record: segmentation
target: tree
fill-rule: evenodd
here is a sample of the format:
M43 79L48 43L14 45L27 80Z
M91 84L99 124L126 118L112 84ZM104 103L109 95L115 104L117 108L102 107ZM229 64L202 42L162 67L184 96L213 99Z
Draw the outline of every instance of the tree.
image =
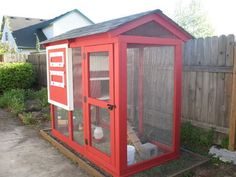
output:
M175 13L174 16L175 21L187 31L196 37L204 37L211 36L214 34L214 30L212 26L207 17L207 15L205 11L203 10L201 1L199 0L191 0L191 2L187 4L183 5L184 4L180 1L176 7Z

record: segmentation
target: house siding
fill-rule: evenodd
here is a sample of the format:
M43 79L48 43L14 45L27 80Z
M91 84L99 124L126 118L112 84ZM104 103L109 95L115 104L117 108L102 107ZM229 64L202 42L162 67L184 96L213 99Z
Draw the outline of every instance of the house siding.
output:
M2 37L1 42L6 43L8 43L10 47L10 48L14 48L16 51L17 49L16 43L11 31L8 26L6 22L4 25L4 26L2 34ZM5 34L6 36L6 32L8 36L8 41L6 41L6 37Z
M47 27L43 29L43 32L48 39L56 36L66 32L73 29L82 27L87 26L92 24L92 23L81 15L75 12L73 12L69 14L60 19L59 19L52 24L52 25Z

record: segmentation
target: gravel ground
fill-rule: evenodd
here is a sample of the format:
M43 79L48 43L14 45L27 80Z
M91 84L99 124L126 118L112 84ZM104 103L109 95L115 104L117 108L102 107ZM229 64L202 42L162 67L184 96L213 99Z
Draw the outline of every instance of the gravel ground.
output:
M0 177L90 177L87 173L78 167L78 165L73 164L70 160L65 157L46 141L42 139L38 133L38 131L30 127L24 126L22 124L19 120L9 113L1 109L0 110L0 173Z

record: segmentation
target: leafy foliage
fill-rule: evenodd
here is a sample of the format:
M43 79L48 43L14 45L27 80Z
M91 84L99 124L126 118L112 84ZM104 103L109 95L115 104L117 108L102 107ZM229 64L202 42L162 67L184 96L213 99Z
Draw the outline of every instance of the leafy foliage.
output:
M15 53L15 50L10 47L8 43L4 43L0 42L0 56L1 54L10 53ZM1 37L1 33L0 35Z
M0 107L9 109L10 111L16 114L21 113L25 110L25 101L28 99L35 99L39 101L42 108L47 108L49 104L48 105L47 98L47 89L45 88L42 89L38 91L34 91L29 89L28 90L20 89L14 89L6 91L4 93L0 98ZM47 117L47 115L44 116Z
M186 30L196 37L204 37L211 36L215 33L214 32L213 28L208 19L207 16L206 12L203 9L201 3L201 1L197 0L192 0L189 4L185 5L182 4L181 1L177 4L174 17L175 21Z
M181 127L181 142L182 146L195 152L205 155L208 153L208 149L213 145L215 132L214 129L206 130L194 126L190 123L188 122L184 123L183 123Z
M42 88L42 89L36 92L35 93L35 98L39 100L41 107L48 107L49 105L48 100L47 89L46 88Z
M224 138L223 138L220 145L221 145L222 148L228 149L229 143L229 136L228 136Z
M28 112L30 113L24 113L22 119L23 123L26 125L33 125L37 123L37 120L33 117L32 113Z
M35 71L32 65L33 64L22 62L24 63L6 63L0 64L0 92L1 92L12 89L19 88L30 88L34 82L35 80Z
M25 109L24 101L25 99L24 94L25 96L25 91L22 89L11 89L13 90L6 91L0 98L0 107L9 109L9 110L15 114L17 114L23 112Z

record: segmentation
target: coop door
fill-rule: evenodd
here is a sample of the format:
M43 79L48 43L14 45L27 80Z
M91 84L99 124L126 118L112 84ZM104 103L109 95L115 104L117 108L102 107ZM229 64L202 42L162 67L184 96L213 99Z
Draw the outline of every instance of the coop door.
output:
M87 114L86 118L87 126L87 137L86 142L88 151L92 154L96 154L96 157L103 161L105 163L111 164L113 160L114 132L114 112L115 108L114 101L113 73L113 50L112 43L108 45L92 46L85 48L85 56L86 62L85 66L86 70L85 79L86 85L85 94L86 110Z

